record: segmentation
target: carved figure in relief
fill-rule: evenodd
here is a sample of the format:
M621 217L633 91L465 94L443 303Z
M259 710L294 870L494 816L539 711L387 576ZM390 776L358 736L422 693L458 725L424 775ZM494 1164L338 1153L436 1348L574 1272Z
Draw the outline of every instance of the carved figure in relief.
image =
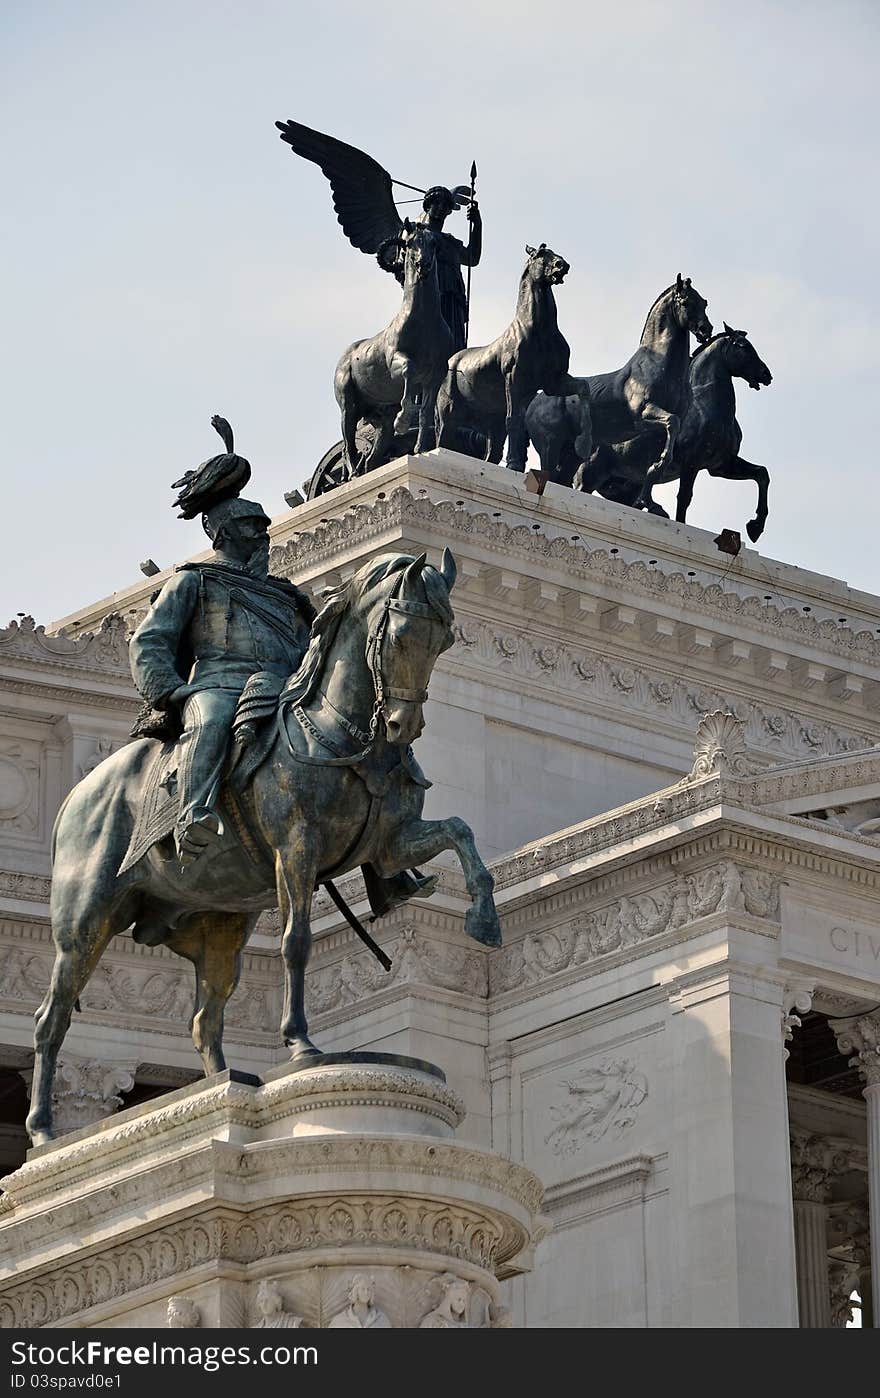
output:
M258 1287L256 1302L260 1317L255 1328L301 1328L303 1324L303 1317L286 1310L278 1283L271 1280L263 1280Z
M468 1328L468 1309L470 1293L470 1283L448 1272L439 1279L443 1287L443 1294L438 1304L420 1320L419 1328Z
M197 968L192 1037L208 1075L225 1069L222 1042L225 1007L239 980L241 952L260 911L278 905L283 921L284 1000L280 1034L295 1058L320 1054L309 1038L304 1002L305 973L311 947L310 908L315 886L361 866L376 914L435 887L413 867L448 849L457 852L471 899L464 930L485 946L501 944L491 875L478 854L471 830L461 819L421 820L427 781L409 746L422 731L428 680L440 653L453 643L450 596L457 570L448 549L438 569L421 556L393 554L375 556L328 596L305 641L309 611L290 584L267 585L266 515L234 497L212 504L194 476L183 485L188 512L204 507L212 528L240 546L231 561L176 573L133 642L133 666L151 706L140 729L153 735L123 746L72 789L59 813L54 830L51 914L56 953L50 986L36 1015L34 1080L28 1128L35 1143L51 1139L54 1067L76 1002L111 938L131 927L134 940L170 948ZM180 670L174 642L195 636L187 671ZM212 468L205 476L227 490L236 473ZM181 753L172 741L181 704L186 740ZM380 959L388 960L358 924ZM230 760L228 725L235 719Z
M194 1302L190 1298L183 1296L172 1296L168 1298L166 1313L167 1319L166 1323L169 1328L201 1328L201 1314Z
M550 1117L557 1124L545 1137L545 1143L557 1154L568 1154L577 1150L584 1141L599 1139L612 1129L617 1136L634 1123L636 1110L648 1093L647 1080L631 1059L605 1060L598 1069L586 1069L562 1083L568 1093L567 1101L550 1107Z
M375 1305L375 1284L373 1278L363 1273L353 1275L349 1288L348 1296L349 1304L331 1319L327 1328L390 1328L390 1321L386 1313Z

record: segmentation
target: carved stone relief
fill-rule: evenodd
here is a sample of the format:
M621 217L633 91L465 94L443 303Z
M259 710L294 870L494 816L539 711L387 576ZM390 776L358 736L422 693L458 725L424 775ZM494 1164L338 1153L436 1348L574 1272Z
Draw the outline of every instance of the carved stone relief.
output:
M550 1105L549 1114L554 1125L544 1138L545 1142L555 1154L563 1156L576 1153L586 1142L598 1140L605 1136L619 1137L635 1123L638 1108L648 1095L648 1081L633 1060L628 1058L607 1058L596 1067L583 1068L570 1078L563 1079L560 1086L566 1090L562 1100Z
M318 1015L357 1004L366 997L397 986L412 984L435 986L484 999L488 992L487 954L450 943L430 940L410 927L402 929L392 953L393 965L386 973L369 954L349 954L333 964L315 970L305 986L310 1013Z
M558 643L546 647L533 640L528 630L498 632L490 623L469 619L456 625L456 639L463 644L452 653L452 661L551 682L555 691L565 691L580 699L630 710L690 729L697 715L707 721L714 714L727 715L741 724L742 742L737 744L737 763L728 769L736 775L746 774L744 746L784 759L839 753L862 748L872 740L868 735L844 728L838 729L817 721L806 721L793 710L769 709L734 694L694 684L639 667L606 659L603 655ZM703 735L709 741L708 728Z
M404 529L411 523L429 524L448 540L473 537L503 560L515 555L532 563L536 558L563 564L576 576L591 574L615 584L616 592L664 600L678 612L684 609L726 621L741 620L773 637L787 636L802 643L811 641L824 650L868 660L880 659L880 645L870 629L857 631L830 618L820 620L794 606L784 606L713 583L705 584L681 571L666 571L640 561L628 562L601 547L596 548L522 524L513 526L486 513L469 512L450 501L434 502L398 485L381 500L348 508L342 515L303 531L272 551L270 565L275 574L300 576L303 567L333 557L352 544L361 548L373 538L385 537L390 528Z
M495 953L488 964L492 994L534 984L600 956L634 946L715 912L745 913L760 918L775 918L779 909L779 882L763 871L726 860L714 867L681 877L657 889L619 899L591 913L573 918L564 928L538 933L528 933L523 940Z
M130 674L125 621L117 612L104 617L97 632L88 632L72 637L61 632L48 636L44 627L35 625L34 619L29 616L0 629L0 657L7 655L19 659L24 658L51 663L53 668L89 668L107 672L116 672L128 678Z
M0 830L17 834L34 835L40 828L40 745L32 740L12 738L0 741Z

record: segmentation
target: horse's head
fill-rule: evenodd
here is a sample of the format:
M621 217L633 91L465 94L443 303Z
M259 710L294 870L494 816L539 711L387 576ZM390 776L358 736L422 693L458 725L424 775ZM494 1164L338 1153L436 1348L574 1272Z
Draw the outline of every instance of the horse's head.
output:
M363 600L366 607L367 642L366 655L373 678L376 703L384 723L387 740L395 746L407 746L421 733L428 681L439 654L453 643L451 624L454 616L448 598L457 574L453 555L445 548L440 570L427 563L424 553L418 557L398 556L388 559L384 576L364 591Z
M526 244L526 251L528 259L524 273L537 283L545 285L555 285L561 283L570 269L570 265L559 255L543 243L536 249Z
M423 280L433 273L436 264L437 248L437 237L428 225L420 223L413 223L406 219L399 237L399 244L403 254L405 283L409 284Z
M752 389L759 391L762 386L769 386L772 382L772 374L768 367L760 358L747 336L747 332L733 329L724 322L724 348L725 362L732 377L738 377L745 380Z
M707 302L692 286L690 277L682 279L680 272L673 288L673 312L680 328L693 333L702 344L713 334L713 327L706 314Z

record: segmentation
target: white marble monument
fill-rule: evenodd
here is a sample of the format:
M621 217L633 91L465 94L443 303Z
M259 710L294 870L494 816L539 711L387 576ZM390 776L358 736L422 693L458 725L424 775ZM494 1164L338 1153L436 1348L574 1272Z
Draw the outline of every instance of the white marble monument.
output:
M469 1141L529 1169L545 1184L549 1233L490 1303L520 1326L828 1326L872 1320L872 1276L878 1265L880 1166L877 1045L880 1011L880 599L745 548L735 560L719 552L710 534L552 486L534 494L519 475L442 451L399 461L275 520L272 567L314 593L388 548L456 554L456 645L437 662L418 756L430 779L426 815L463 815L492 865L505 946L490 953L463 936L465 892L458 872L444 866L435 898L398 909L373 929L394 962L386 974L356 940L324 894L315 898L309 996L312 1034L325 1050L393 1052L440 1064L466 1108ZM0 632L0 1048L8 1106L0 1140L8 1167L20 1165L32 1014L52 964L47 912L50 822L66 789L125 736L137 702L127 676L124 639L165 573L82 609L44 631L24 623ZM194 1081L199 1070L186 1027L191 993L187 969L170 954L116 939L91 982L65 1045L57 1099L69 1125L153 1107L150 1095ZM281 1062L277 918L265 917L247 949L242 984L230 1005L227 1058L236 1069L265 1078ZM375 1268L364 1261L343 1278L332 1306L393 1314ZM429 1312L450 1323L460 1314L455 1286L439 1263ZM302 1316L305 1301L281 1279L281 1313ZM356 911L367 912L359 874L341 884ZM373 1303L353 1298L355 1273L373 1277ZM206 1304L200 1324L219 1323Z

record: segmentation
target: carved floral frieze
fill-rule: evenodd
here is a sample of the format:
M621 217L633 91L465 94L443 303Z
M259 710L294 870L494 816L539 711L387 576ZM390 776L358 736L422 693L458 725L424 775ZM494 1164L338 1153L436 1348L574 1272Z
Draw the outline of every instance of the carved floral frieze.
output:
M311 1014L320 1015L355 1005L368 997L399 986L422 984L485 999L488 993L487 953L443 941L431 941L423 934L410 927L402 929L394 946L390 950L393 968L386 973L369 953L348 954L331 964L314 970L306 983L307 1004Z
M111 613L103 618L97 631L83 633L73 637L60 632L49 636L43 625L37 626L32 617L27 616L0 629L0 658L36 660L51 664L53 668L91 669L130 676L126 623L119 613Z
M671 603L677 613L684 609L728 623L743 622L776 638L784 636L798 643L810 642L827 652L870 661L880 659L880 645L871 630L856 630L831 618L818 619L794 606L781 606L758 595L745 596L718 583L706 584L680 570L668 571L641 561L628 562L602 547L594 549L563 534L551 535L547 530L509 524L484 512L472 512L448 500L437 502L415 495L404 486L395 486L381 499L348 508L343 514L302 531L271 552L271 568L277 574L300 577L302 569L333 558L353 547L361 551L370 540L411 525L427 526L449 541L471 537L503 559L515 556L533 565L537 559L566 566L576 577L593 576L604 583L615 583L615 592Z
M594 911L576 916L561 928L534 933L492 955L489 965L491 993L498 994L536 984L604 955L632 947L715 912L742 913L761 918L776 918L779 906L779 883L766 872L726 860L710 868L682 876L651 891L624 896Z
M706 723L714 712L725 713L741 724L742 742L737 744L737 760L726 769L740 776L748 770L742 746L778 758L831 755L861 748L871 741L871 736L853 729L833 727L784 708L770 708L729 692L663 675L650 669L608 659L600 653L562 643L545 644L533 639L528 629L498 631L491 623L467 618L454 624L458 646L450 653L449 662L486 667L496 673L508 673L539 682L549 682L555 692L617 708L621 706L692 730L695 717ZM710 729L704 728L704 740L710 742Z

